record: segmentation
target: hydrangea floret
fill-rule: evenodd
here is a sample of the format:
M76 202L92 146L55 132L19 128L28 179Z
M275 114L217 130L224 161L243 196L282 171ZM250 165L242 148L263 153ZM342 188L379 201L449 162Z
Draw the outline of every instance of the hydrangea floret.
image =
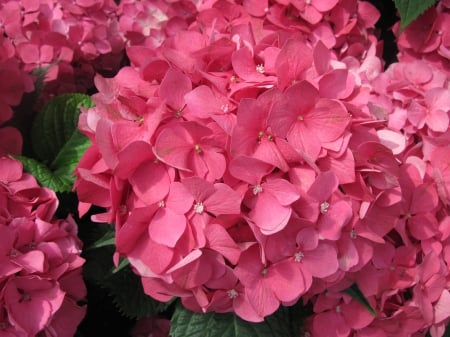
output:
M186 307L197 312L234 312L247 321L259 322L279 308L301 301L313 303L314 315L308 319L306 329L312 336L410 336L429 329L433 337L442 336L450 316L448 258L448 235L450 191L448 157L450 95L447 69L436 62L430 62L424 51L405 44L401 34L398 44L415 50L384 71L380 45L373 30L380 13L366 1L245 1L240 4L222 0L206 2L124 2L121 23L133 38L126 51L131 63L111 79L97 75L94 81L99 92L92 96L96 106L82 112L78 127L93 142L76 169L80 214L85 214L93 204L106 210L91 219L115 224L117 257L126 257L141 278L145 293L162 302L178 296ZM343 291L356 283L377 315L370 314L363 305ZM444 38L425 51L445 54ZM444 13L438 23L445 19L445 2L432 11ZM142 18L142 12L150 10L152 15Z
M85 260L80 257L81 243L77 236L77 225L71 217L64 219L55 219L55 213L58 203L55 193L47 188L40 187L31 175L23 172L22 163L10 157L0 157L0 164L0 295L0 334L6 336L73 336L78 325L85 315L87 306L81 304L87 295L82 276L82 267Z

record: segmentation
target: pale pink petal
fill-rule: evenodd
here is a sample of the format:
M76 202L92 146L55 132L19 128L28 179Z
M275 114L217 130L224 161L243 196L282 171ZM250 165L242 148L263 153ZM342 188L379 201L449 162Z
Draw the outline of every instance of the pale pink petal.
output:
M443 290L443 291L439 299L434 305L433 309L434 313L434 323L439 323L447 319L450 315L450 292L447 290Z
M394 131L387 129L380 129L382 130L377 130L377 134L380 139L381 144L392 150L393 154L397 155L403 152L406 146L406 139L405 135L399 132Z

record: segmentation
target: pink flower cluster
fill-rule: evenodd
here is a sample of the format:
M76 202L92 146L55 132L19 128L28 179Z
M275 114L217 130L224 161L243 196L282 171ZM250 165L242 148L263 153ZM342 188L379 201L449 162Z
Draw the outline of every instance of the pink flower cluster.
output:
M53 217L58 204L54 191L40 187L32 176L23 172L21 163L9 157L0 157L0 335L25 337L40 336L73 336L79 323L85 315L86 307L76 303L85 299L86 292L81 273L84 260L80 257L81 243L77 237L77 226L70 217L65 220L58 220Z
M397 44L400 52L398 55L400 61L410 61L418 59L423 59L433 64L444 71L448 74L450 73L450 33L448 28L450 24L450 1L446 0L440 0L436 6L433 6L410 25L402 32L397 24L394 30L397 32L398 40Z
M85 92L92 84L92 79L96 71L104 72L117 70L124 44L123 38L119 31L117 13L117 6L113 0L105 0L55 1L51 0L39 1L19 1L11 0L2 2L0 6L0 15L1 31L10 44L14 45L13 55L20 63L22 69L28 73L40 68L48 69L45 79L47 83L46 94L51 95L69 92Z
M314 315L308 319L306 330L313 336L422 336L429 328L433 337L442 336L450 317L450 218L449 79L446 71L420 58L391 65L384 73L373 28L379 14L369 2L353 0L279 0L275 1L247 0L238 3L222 0L214 1L143 1L138 4L125 3L123 8L137 20L122 22L136 39L126 51L132 65L122 68L114 78L95 77L98 93L93 96L96 106L82 112L78 128L93 141L76 169L80 214L85 214L93 204L105 208L105 213L93 215L93 221L115 223L117 258L126 256L141 279L146 293L163 302L177 295L186 307L199 312L232 312L249 321L259 322L283 305L291 305L300 300L313 302ZM376 312L376 317L343 291L356 283Z

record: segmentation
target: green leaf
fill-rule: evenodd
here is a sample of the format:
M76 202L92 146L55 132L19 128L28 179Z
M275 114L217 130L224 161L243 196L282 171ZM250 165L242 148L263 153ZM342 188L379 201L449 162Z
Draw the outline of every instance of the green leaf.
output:
M436 0L394 0L395 6L399 12L401 20L401 29L405 28L428 9L436 3Z
M355 282L354 284L345 290L343 291L347 294L360 303L375 317L377 317L377 313L367 300L366 298L359 288Z
M90 140L79 132L77 128L78 119L80 111L80 106L89 107L93 105L92 101L89 96L81 94L65 94L57 97L50 101L37 115L32 125L31 136L32 144L36 159L24 157L18 157L22 162L26 170L35 176L41 185L52 189L56 192L71 192L75 178L73 173L80 159L90 144Z
M294 337L298 334L292 333L290 322L289 309L282 307L273 315L266 318L264 322L258 323L254 323L248 322L231 313L222 314L216 313L210 313L204 314L191 312L178 303L171 320L170 337L243 337L241 336L261 337L275 336L280 337Z
M130 264L128 259L122 259L119 264L115 269L113 269L112 273L114 274L118 272L119 272L125 268Z
M56 159L65 145L73 136L77 129L78 119L81 106L88 108L94 105L89 95L79 94L64 94L56 97L49 102L36 116L33 122L31 133L32 147L37 159L45 163L50 163Z
M56 175L44 164L34 159L21 156L16 156L22 163L25 170L34 176L40 185L47 187L57 192L61 192L70 191L72 188L72 180L68 179L66 175Z
M115 233L112 227L113 226L109 226L112 228L106 232L101 238L96 241L95 242L89 249L94 249L103 247L108 246L114 245L115 243Z

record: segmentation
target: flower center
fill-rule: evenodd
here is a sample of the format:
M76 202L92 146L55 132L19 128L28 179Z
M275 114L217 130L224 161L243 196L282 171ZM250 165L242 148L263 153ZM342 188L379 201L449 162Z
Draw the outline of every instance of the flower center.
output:
M304 119L305 118L301 115L297 116L297 118L298 121L303 121Z
M265 71L264 65L262 64L258 64L256 67L256 71L261 74L263 74Z
M233 299L237 298L239 294L238 293L235 289L230 289L232 290L227 291L227 294L229 298Z
M297 262L301 262L304 256L304 253L300 252L298 252L294 254L294 261Z
M199 202L194 205L194 211L198 214L202 214L204 210L204 206L202 202Z
M195 144L194 146L194 150L199 154L203 153L202 152L202 150L199 144Z
M264 277L267 276L268 272L267 268L265 268L261 271L261 275Z
M353 229L352 229L349 234L349 235L351 239L355 239L357 238L357 234L355 230Z
M341 311L341 307L339 304L337 307L336 305L335 311L338 313L342 312Z
M163 208L161 207L165 207L165 202L162 200L157 203L158 207Z
M227 104L225 104L221 106L221 110L226 113L229 112L229 105Z
M320 206L320 213L325 214L328 212L328 209L330 205L329 203L325 201L326 202L321 203Z
M254 195L256 195L262 192L263 192L263 188L259 183L258 185L254 185L253 188L252 192L253 192Z

